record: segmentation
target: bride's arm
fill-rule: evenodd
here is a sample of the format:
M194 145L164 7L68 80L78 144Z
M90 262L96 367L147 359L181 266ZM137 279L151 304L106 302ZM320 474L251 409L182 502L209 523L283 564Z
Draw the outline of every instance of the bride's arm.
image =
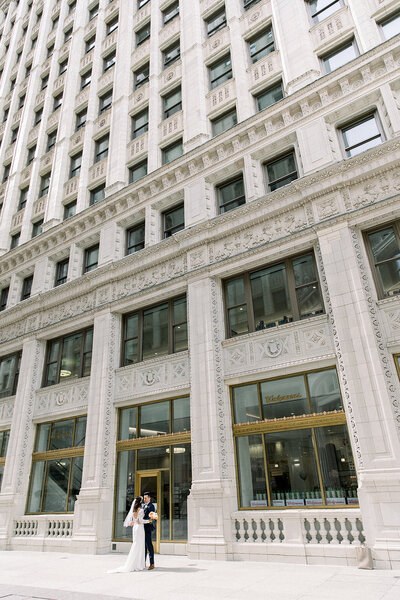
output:
M140 524L146 524L150 523L150 520L147 520L143 518L144 514L144 510L142 509L140 509L138 515L137 522Z

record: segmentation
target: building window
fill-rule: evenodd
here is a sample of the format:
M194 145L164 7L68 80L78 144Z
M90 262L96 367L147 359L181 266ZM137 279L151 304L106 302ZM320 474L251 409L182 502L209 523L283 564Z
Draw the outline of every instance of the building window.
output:
M98 4L97 4L90 9L89 10L89 21L90 21L96 17L98 16L99 6Z
M163 63L164 69L168 67L173 63L180 59L180 40L178 40L172 44L162 52L163 56Z
M28 197L29 187L26 187L21 190L20 195L18 207L17 211L24 209L26 205L27 199Z
M61 106L62 105L63 93L61 93L54 97L53 112L59 109Z
M8 299L9 291L9 287L10 286L6 287L1 290L0 299L0 311L2 311L6 309Z
M38 125L41 122L43 113L43 108L41 108L34 112L34 126Z
M359 55L358 48L354 39L337 48L329 54L322 57L322 62L323 62L326 73L329 73L342 66L346 64L350 61L354 59Z
M88 248L84 252L84 261L83 272L84 274L94 270L98 267L99 245L99 243Z
M342 0L309 0L310 12L314 23L318 23L322 20L328 17L338 10L344 5Z
M164 239L169 237L175 233L185 228L184 215L184 205L183 203L179 205L162 213L163 233Z
M265 268L230 279L225 282L225 295L226 319L229 337L269 328L321 314L324 312L323 303L313 253L309 252L303 255L286 259Z
M250 9L253 5L257 4L260 0L243 0L243 5L245 10L246 10Z
M150 38L151 26L150 21L147 23L136 32L136 46L138 46L145 42L146 40Z
M76 131L77 131L84 127L86 123L87 117L87 108L86 106L83 110L76 114Z
M358 505L356 473L336 369L332 368L232 387L233 427L240 508L271 507L314 507L351 506Z
M32 466L26 513L28 514L49 513L69 513L73 512L76 499L81 487L86 426L86 416L79 417L44 423L37 426L35 445L32 457Z
M19 127L14 128L16 129L12 129L11 134L11 138L10 143L13 144L16 140L18 136Z
M263 109L267 108L280 100L284 97L283 91L282 82L280 82L272 87L265 90L256 96L257 106L258 111L265 110Z
M157 504L158 526L161 541L186 541L188 536L187 529L188 520L187 501L191 485L190 403L190 398L187 396L124 408L119 411L118 420L120 425L117 444L117 467L114 521L114 539L129 541L129 533L123 526L124 519L136 494L149 491L153 500ZM150 475L139 472L153 468L155 463L160 472Z
M237 119L236 108L231 110L216 118L211 121L212 125L212 129L213 137L220 134L237 124Z
M145 110L132 117L132 140L138 137L144 133L148 131L148 109L146 108Z
M47 47L47 58L49 58L53 55L54 49L54 44L51 44L51 45Z
M114 67L116 60L116 49L113 49L108 55L103 58L103 72L105 72Z
M65 72L66 72L68 65L68 58L59 63L59 72L58 74L59 76Z
M396 12L398 13L393 14L387 19L381 22L380 25L383 32L384 37L386 40L391 38L400 33L400 12Z
M177 0L171 4L165 9L162 11L163 21L164 25L168 24L169 22L179 15L179 0Z
M165 302L156 306L124 316L123 333L123 348L122 365L133 364L153 357L187 350L187 325L186 296Z
M86 54L90 52L95 46L95 35L94 35L88 39L85 43L85 52Z
M36 145L32 146L33 147L28 148L27 159L27 165L31 164L33 161L35 157L36 151Z
M3 123L7 121L9 113L9 107L8 107L4 110L3 117Z
M1 489L3 476L4 472L5 462L6 457L9 438L10 432L10 430L2 430L4 431L0 431L0 491Z
M164 119L168 118L178 111L182 110L182 98L181 87L179 87L162 97L163 105Z
M25 78L29 77L29 76L31 72L32 67L32 63L31 63L27 66L26 67L25 74Z
M49 79L49 75L45 75L45 76L41 78L41 90L45 90L43 89L47 88Z
M12 235L11 237L10 250L15 249L17 246L18 248L20 237L20 232L16 232L18 233Z
M109 144L109 135L107 134L108 135L104 136L95 142L95 154L94 161L95 163L100 161L104 159L108 156Z
M118 28L118 14L117 16L107 23L106 24L106 36L110 35L110 34Z
M93 205L104 200L105 196L105 184L103 184L99 186L92 190L90 190L90 198L89 205Z
M70 172L70 178L77 176L80 173L82 161L82 152L79 153L71 157Z
M151 0L138 0L137 4L138 8L138 10L141 8Z
M134 73L134 89L137 89L149 81L149 63L147 63L141 67L136 71Z
M224 213L240 206L246 202L243 177L241 176L232 181L218 186L217 191L218 196L220 213Z
M4 165L3 177L2 181L3 183L7 181L8 179L11 167L11 164L6 164L8 165Z
M268 27L267 29L259 33L255 36L249 41L249 45L250 57L253 64L271 52L275 51L275 43L273 34L272 27Z
M22 95L19 99L18 109L21 109L24 105L26 97L25 93L24 95Z
M283 156L270 162L266 163L267 176L268 180L268 187L271 192L290 183L294 180L298 178L298 176L294 152L291 152Z
M45 367L44 372L43 387L56 384L63 381L89 376L91 368L92 348L93 328L77 332L49 341L47 345L47 350Z
M210 81L211 89L214 89L216 87L232 78L232 67L230 55L229 55L220 60L209 67L210 77Z
M32 228L32 238L34 238L42 233L42 229L44 220L42 218L41 220L34 222Z
M105 112L111 108L112 102L113 93L113 89L111 89L101 96L99 98L99 114L101 114Z
M69 258L64 259L64 260L57 262L56 266L55 283L55 287L56 287L63 284L67 282L68 271L69 263Z
M20 366L22 352L18 352L1 358L0 359L0 397L2 398L15 395L17 389Z
M64 211L63 220L65 220L75 215L76 213L76 207L77 203L76 200L74 200L64 206Z
M72 37L73 29L73 28L71 25L64 33L64 44L68 42Z
M33 38L32 37L31 44L31 50L32 50L36 47L37 41L37 36Z
M92 74L92 70L91 69L89 70L81 76L81 82L80 89L82 90L86 88L86 87L90 85L91 81Z
M146 160L133 166L129 169L129 183L133 183L137 181L146 175L147 175L147 158Z
M31 294L33 279L33 275L24 278L22 283L22 287L20 300L23 301L29 298Z
M206 25L207 37L211 37L213 35L218 31L226 26L226 16L225 5L222 9L213 14L205 21Z
M162 149L162 163L167 164L183 155L183 144L182 139L177 141Z
M39 198L43 196L48 194L50 182L51 174L50 172L41 177L40 182L39 194Z
M57 130L54 130L48 134L47 141L47 146L46 151L49 152L55 145L57 137Z
M75 10L76 6L76 0L74 0L69 4L68 9L68 14L73 14L71 13Z
M369 257L373 272L379 298L391 297L400 293L400 226L398 222L381 227L374 231L370 232L365 235L366 244Z
M346 156L348 157L352 157L358 154L376 146L383 142L383 137L375 113L362 118L341 129L345 148Z
M127 237L126 254L129 255L134 253L144 248L145 246L145 223L143 222L127 230Z

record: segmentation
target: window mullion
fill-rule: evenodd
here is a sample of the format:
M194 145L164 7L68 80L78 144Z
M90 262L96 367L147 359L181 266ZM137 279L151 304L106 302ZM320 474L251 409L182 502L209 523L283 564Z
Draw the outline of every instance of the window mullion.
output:
M46 494L45 494L47 475L48 471L48 467L49 461L45 461L45 467L43 473L42 485L41 496L39 511L41 513L43 512L43 508Z
M144 333L143 328L143 309L141 309L138 313L138 332L139 336L138 341L138 362L141 362L143 359L143 337Z
M314 449L317 466L317 470L319 482L320 483L321 493L323 505L326 506L326 497L325 492L322 475L320 463L320 459L318 450L318 446L316 438L314 426L313 428L312 426L311 430Z
M57 363L57 372L56 383L59 383L60 379L61 365L62 356L63 344L64 341L63 338L59 338L59 347Z
M246 302L247 316L248 328L250 332L255 332L255 324L253 304L252 298L250 278L250 274L246 273L244 276L244 280L245 298Z
M174 301L170 300L169 299L168 306L168 354L172 354L174 350L174 321L173 317L174 307Z
M285 261L286 272L288 285L289 295L291 301L293 314L293 321L300 319L299 307L298 306L296 290L295 280L293 268L292 261L291 259Z
M68 510L68 506L70 490L71 480L73 464L73 459L71 456L69 459L69 471L68 482L66 498L65 511L65 513L69 512Z

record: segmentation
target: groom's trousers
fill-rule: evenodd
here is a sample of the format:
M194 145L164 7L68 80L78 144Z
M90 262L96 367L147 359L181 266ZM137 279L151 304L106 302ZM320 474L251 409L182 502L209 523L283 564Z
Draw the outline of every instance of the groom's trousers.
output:
M145 525L145 558L147 558L147 553L149 553L150 565L154 564L154 550L152 540L152 526L146 527Z

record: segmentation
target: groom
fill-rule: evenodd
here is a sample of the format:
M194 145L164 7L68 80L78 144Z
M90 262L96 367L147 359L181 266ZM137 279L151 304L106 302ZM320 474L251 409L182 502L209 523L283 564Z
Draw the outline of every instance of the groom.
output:
M147 557L147 553L149 553L150 565L148 568L148 571L154 569L154 550L152 540L153 523L151 522L147 524L144 524L145 536L145 561ZM143 507L144 511L144 519L149 519L149 513L153 511L155 512L155 508L151 500L150 493L145 491L144 495L144 503Z

